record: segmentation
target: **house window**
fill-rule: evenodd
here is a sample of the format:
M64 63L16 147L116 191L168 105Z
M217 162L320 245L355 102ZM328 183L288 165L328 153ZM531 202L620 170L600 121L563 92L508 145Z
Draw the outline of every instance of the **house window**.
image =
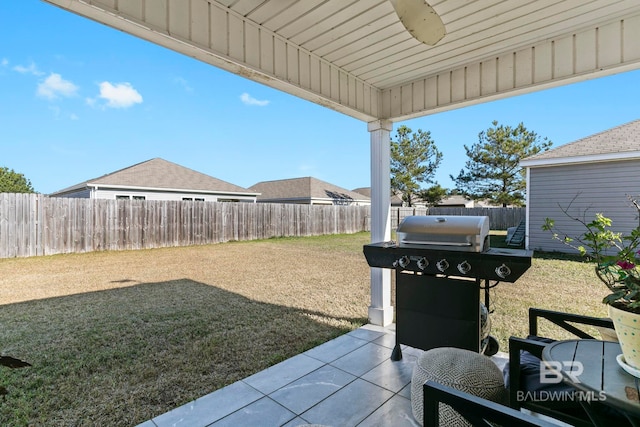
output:
M116 199L122 199L129 200L130 198L130 196L126 195L116 195Z
M203 198L196 198L193 200L198 201L203 201L204 203L205 199Z
M190 198L183 197L182 200L185 201L191 201L194 199Z
M146 196L133 196L133 200L146 200Z

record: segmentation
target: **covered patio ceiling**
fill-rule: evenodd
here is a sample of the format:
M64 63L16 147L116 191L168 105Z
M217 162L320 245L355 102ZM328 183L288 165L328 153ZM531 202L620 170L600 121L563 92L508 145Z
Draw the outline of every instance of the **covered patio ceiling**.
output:
M396 122L458 107L637 68L640 64L640 3L636 0L428 0L444 24L445 36L432 47L416 40L403 26L390 0L44 0L66 9L213 65L367 122L382 120Z
M474 104L615 73L640 68L640 1L633 0L429 0L426 8L422 0L43 0L63 8L239 75L346 114L367 123L371 144L371 240L375 242L390 240L390 134L392 123ZM393 308L391 304L391 271L372 267L369 322L378 325L393 323ZM439 34L427 46L412 36L425 30L423 20L414 25L402 23L416 16L424 17L431 23L426 34ZM400 19L403 1L415 8Z

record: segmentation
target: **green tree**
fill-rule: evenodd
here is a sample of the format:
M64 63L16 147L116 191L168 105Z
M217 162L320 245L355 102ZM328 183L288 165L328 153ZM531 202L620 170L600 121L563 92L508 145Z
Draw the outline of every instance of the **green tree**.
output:
M434 206L438 204L448 196L448 190L436 183L432 186L424 190L418 191L417 196L424 201L425 201L428 206Z
M24 175L6 167L0 167L0 193L4 192L11 193L33 193L35 192L31 183Z
M522 122L515 127L499 125L497 121L492 121L493 127L479 133L479 142L470 147L464 146L468 159L457 177L450 176L455 183L458 191L474 199L488 199L492 204L501 205L505 207L510 205L519 206L524 205L526 188L525 170L519 166L520 160L549 149L553 143L546 138L542 138L532 131L527 130Z
M391 157L390 161L391 171L391 189L393 193L401 195L403 201L411 206L417 194L421 189L421 183L432 183L435 172L441 161L442 155L431 138L430 132L419 130L414 134L410 128L401 125L397 130L397 139L391 141Z

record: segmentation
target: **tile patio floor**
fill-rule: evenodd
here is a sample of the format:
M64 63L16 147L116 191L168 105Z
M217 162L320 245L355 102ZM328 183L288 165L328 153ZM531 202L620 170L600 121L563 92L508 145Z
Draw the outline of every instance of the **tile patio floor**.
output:
M419 425L412 416L410 396L411 378L415 362L423 351L403 346L403 359L395 363L390 360L391 351L395 343L395 326L386 327L367 325L230 385L143 423L138 427L159 427L180 426L195 427L216 426L281 426L292 427L308 424L319 424L338 427L360 426L389 426L398 427ZM505 353L492 357L500 367L506 362Z

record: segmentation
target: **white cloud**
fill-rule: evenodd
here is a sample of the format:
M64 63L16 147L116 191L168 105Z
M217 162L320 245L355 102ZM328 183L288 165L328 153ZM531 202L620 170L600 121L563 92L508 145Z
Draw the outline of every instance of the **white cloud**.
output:
M9 63L8 59L4 58L2 58L0 62L0 63L3 67L7 67Z
M36 63L31 62L28 66L19 65L13 66L13 70L22 74L29 74L37 76L41 76L45 74L45 73L40 71L35 64ZM3 58L3 66L8 64L8 61L5 63Z
M60 96L69 97L73 96L77 93L78 87L71 82L63 79L59 74L51 73L44 81L38 84L37 94L42 97L50 99L55 99Z
M193 92L193 89L189 84L187 80L181 77L176 77L175 79L174 77L174 82L181 86L182 86L185 91L190 93Z
M53 116L56 120L66 119L74 121L79 120L79 117L74 113L68 113L62 110L59 106L55 105L50 105L49 108Z
M243 93L240 97L241 101L246 105L257 106L266 106L271 102L268 100L258 100L252 97L247 93Z
M132 87L130 83L120 83L114 84L105 81L99 84L100 90L98 97L107 101L106 106L112 108L128 108L136 104L142 103L143 99L139 92ZM87 99L87 101L91 106L95 101Z

